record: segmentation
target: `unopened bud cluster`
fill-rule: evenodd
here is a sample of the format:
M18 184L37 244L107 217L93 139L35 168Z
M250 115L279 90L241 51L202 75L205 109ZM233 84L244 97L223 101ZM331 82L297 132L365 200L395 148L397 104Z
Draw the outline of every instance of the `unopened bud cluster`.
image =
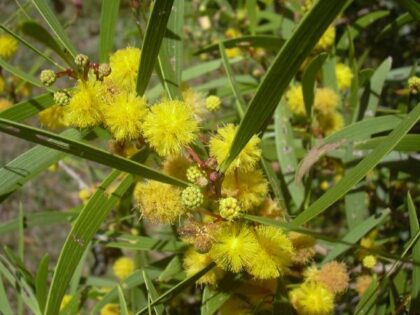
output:
M236 218L240 215L241 208L240 207L237 199L232 197L226 197L228 198L224 198L219 201L219 211L221 216L225 219L230 221Z
M194 186L189 186L182 191L182 201L185 206L190 209L194 209L197 208L203 204L204 198L204 197L201 191L198 187Z
M57 78L56 73L52 70L43 70L40 75L40 79L42 83L43 84L48 87L55 83L55 82Z
M194 165L189 167L186 172L186 176L188 181L201 187L203 187L207 185L208 183L205 172L200 169L199 167Z
M63 106L67 105L70 101L70 95L68 94L64 91L58 91L54 93L54 100L56 104Z
M414 76L410 78L409 78L408 82L408 86L412 94L416 94L420 92L420 77Z

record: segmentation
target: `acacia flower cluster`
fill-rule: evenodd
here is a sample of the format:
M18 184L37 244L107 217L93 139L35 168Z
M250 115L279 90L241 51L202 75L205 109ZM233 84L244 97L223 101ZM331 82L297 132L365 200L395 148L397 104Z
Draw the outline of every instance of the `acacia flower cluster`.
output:
M244 214L255 214L276 219L281 223L286 221L285 211L270 194L268 180L260 165L262 155L261 140L257 135L253 136L223 174L219 172L219 167L227 157L239 127L230 123L220 124L214 132L206 133L202 124L220 108L222 101L216 96L211 95L206 98L189 87L183 87L181 99L169 99L164 97L152 104L136 93L136 83L141 52L138 48L129 47L117 51L110 56L109 64L98 64L91 62L87 56L80 54L75 59L76 68L60 72L43 70L39 79L47 86L52 86L64 76L74 81L74 87L54 92L55 105L41 112L38 117L46 128L56 129L70 126L81 129L99 127L106 129L112 138L110 149L114 153L130 157L140 148L148 147L161 162L160 171L189 184L183 188L152 180L139 179L133 190L133 196L141 219L152 224L169 224L174 226L180 238L187 246L182 264L188 277L208 267L213 267L197 280L197 284L216 287L228 274L236 274L246 283L287 279L292 276L300 280L289 289L290 302L299 314L330 314L334 307L334 301L347 287L348 278L345 265L335 262L319 267L305 267L312 262L315 255L315 240L310 236L295 232L283 230L280 226L267 226L244 220ZM317 120L326 134L342 126L342 120L337 110L340 98L334 90L327 88L318 88L315 93L314 108ZM295 84L286 95L290 109L297 115L306 115L301 86ZM135 261L124 256L115 261L112 271L121 282L136 270ZM244 306L231 298L222 309L246 310L248 306ZM107 304L100 313L111 314L118 306ZM90 197L90 190L79 194L82 201ZM246 292L251 299L256 299L260 289L256 289L254 293ZM343 79L340 87L348 87L348 82Z

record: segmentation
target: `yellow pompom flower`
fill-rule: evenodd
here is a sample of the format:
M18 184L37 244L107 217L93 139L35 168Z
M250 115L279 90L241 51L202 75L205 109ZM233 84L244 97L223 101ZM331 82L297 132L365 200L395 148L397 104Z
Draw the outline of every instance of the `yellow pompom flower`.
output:
M234 197L238 199L241 205L242 210L247 211L261 204L264 200L268 192L268 183L261 170L254 170L247 172L240 170L226 174L222 186L222 193L228 196Z
M212 263L212 259L208 253L203 254L198 252L191 247L184 255L183 265L188 278L192 276L206 267L211 263ZM205 284L215 286L219 280L223 277L224 271L217 267L214 267L208 272L196 281L197 284Z
M5 84L6 84L4 79L1 75L0 77L0 93L3 93L5 89Z
M187 106L183 102L176 100L172 101L165 101L152 107L150 112L146 117L143 126L143 132L147 141L154 150L161 156L165 157L179 154L181 152L182 148L192 143L196 138L196 134L198 131L198 126L193 114Z
M315 90L314 109L319 113L323 115L327 115L333 113L336 109L339 103L339 95L333 90L329 88L319 88Z
M108 303L109 304L105 304L105 306L101 308L100 313L100 315L120 315L120 308L118 304L114 304Z
M363 295L367 289L368 289L371 284L373 279L372 276L368 275L361 275L356 278L355 290L356 290L360 298Z
M362 263L365 268L372 269L374 268L377 262L377 260L375 256L371 255L368 255L363 258Z
M105 124L117 141L127 141L134 140L140 137L141 133L142 122L147 112L146 103L144 99L135 95L135 93L122 93L117 95L116 95L112 103L104 109L104 120Z
M232 27L229 27L225 32L225 34L226 38L231 39L236 38L241 36L241 32L237 29Z
M297 116L305 116L306 114L305 106L304 102L303 93L301 85L294 85L289 88L285 95L286 101L286 102L291 113Z
M205 120L208 115L208 113L206 109L206 102L204 93L198 92L187 86L182 88L182 97L185 104L193 111L195 120L199 122Z
M346 65L342 63L337 63L335 69L336 77L338 86L340 90L346 90L351 86L351 82L353 77L353 74L351 68Z
M184 180L187 180L187 174L186 176L187 171L191 164L191 163L187 158L182 155L176 155L168 157L164 160L163 165L163 172L168 175Z
M135 266L134 262L131 258L127 257L119 257L114 263L112 267L114 273L117 278L122 281L132 274L134 272Z
M331 26L329 26L325 32L319 40L315 47L315 50L318 51L323 51L327 50L334 44L335 40L336 33L335 28L332 24Z
M349 278L346 265L342 263L335 261L331 261L322 266L320 270L316 280L320 282L327 289L335 295L344 293L347 289L349 284Z
M60 129L66 127L65 116L65 108L62 106L58 105L54 105L50 107L46 109L45 109L38 114L38 117L41 124L42 125L51 130L55 130Z
M236 47L232 47L234 48L226 48L225 51L228 58L233 58L237 57L241 55L241 51L240 48Z
M245 226L227 224L217 230L213 236L215 241L209 253L211 257L221 269L237 273L248 267L251 260L258 252L259 247L258 242L253 231L249 227Z
M207 97L205 101L206 107L209 111L213 112L219 110L220 108L221 103L221 99L217 96L211 95Z
M5 110L13 106L12 102L7 99L3 98L1 98L0 101L0 111L1 111Z
M292 258L293 264L304 265L311 261L315 254L315 248L316 240L312 236L296 232L291 232L287 234L293 245L294 250Z
M6 59L7 59L13 56L16 52L18 47L18 43L16 39L11 36L7 35L0 35L0 57Z
M128 47L123 49L118 50L110 56L110 60L111 74L106 77L104 81L124 90L127 92L133 92L136 87L141 51L139 48L132 47Z
M289 298L293 306L296 310L299 315L328 315L333 313L334 307L334 295L322 285L318 283L314 282L305 282L298 287L292 290L289 294Z
M103 106L103 95L104 89L100 82L99 82L92 79L87 81L79 81L76 87L75 92L72 97L69 104L65 108L65 120L68 125L79 128L84 128L97 126L102 122L103 118L101 110Z
M325 115L321 114L317 115L317 120L320 128L323 132L327 136L332 134L340 130L344 127L344 119L342 115L338 112L334 111Z
M261 157L260 140L258 136L254 135L249 141L239 154L233 161L226 172L230 173L237 169L244 171L250 171L254 169ZM220 165L226 158L229 152L232 143L237 131L237 128L233 124L229 124L224 127L218 128L217 133L218 134L210 138L210 155L215 158Z
M259 246L257 254L251 258L247 271L257 279L265 279L276 278L284 274L286 268L290 265L292 261L293 247L291 242L283 232L281 229L271 226L258 226L255 230L257 241L258 239Z
M148 181L139 183L138 183L135 189L134 194L142 214L144 217L154 223L171 224L180 216L184 214L187 210L183 205L181 195L181 190L178 188L170 185L155 181Z

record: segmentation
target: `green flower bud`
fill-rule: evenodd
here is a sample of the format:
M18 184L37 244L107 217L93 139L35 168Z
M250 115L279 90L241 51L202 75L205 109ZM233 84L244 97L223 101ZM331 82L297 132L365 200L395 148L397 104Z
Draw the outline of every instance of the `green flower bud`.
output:
M83 54L78 54L75 58L75 63L78 67L83 68L87 67L89 63L89 57Z
M98 70L99 78L102 79L105 77L109 76L111 73L111 68L109 64L100 64Z
M232 197L228 197L228 198L221 199L219 202L219 211L221 216L225 219L230 221L236 218L240 215L241 208L240 207L237 199Z
M194 209L202 205L204 200L204 197L201 191L198 187L194 186L189 186L182 191L182 201L185 206L190 209Z
M203 187L207 185L208 183L205 172L203 171L198 167L194 165L192 166L191 166L187 169L186 174L187 180L192 183L199 185L201 187Z
M43 84L48 87L55 83L57 77L55 72L52 70L43 70L40 75L40 79L42 83Z
M414 76L413 76L408 79L408 86L412 94L416 94L420 92L420 77Z
M58 91L54 93L54 100L56 103L57 104L63 106L67 105L70 101L70 96L64 91Z

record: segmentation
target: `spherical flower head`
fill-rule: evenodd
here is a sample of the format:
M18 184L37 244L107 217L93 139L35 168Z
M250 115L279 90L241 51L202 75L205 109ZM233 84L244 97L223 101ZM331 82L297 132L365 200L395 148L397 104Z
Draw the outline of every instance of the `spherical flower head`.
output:
M141 212L144 217L154 223L171 224L180 216L186 213L186 209L182 202L181 194L181 190L174 186L155 181L139 182L135 189L134 194Z
M366 290L368 289L372 282L372 276L368 275L361 275L356 278L356 283L355 288L359 296L359 297L363 296Z
M319 40L315 47L315 51L325 51L329 49L330 47L334 45L336 33L335 28L332 24L331 26L329 26L325 32Z
M205 100L205 96L203 93L195 91L191 87L185 86L182 90L182 97L184 102L189 108L193 113L196 121L201 122L207 118L208 114L208 112L206 108Z
M315 282L319 281L319 274L320 272L316 265L313 265L308 267L304 270L303 275L306 283L307 282Z
M5 86L6 84L4 79L1 75L0 77L0 93L3 93L5 89Z
M238 169L242 171L250 171L254 169L261 157L260 140L258 136L254 135L249 141L239 154L233 161L225 173L230 173ZM210 138L210 155L215 158L220 165L227 157L237 131L237 127L232 124L228 124L224 127L218 128L217 133L218 134Z
M46 109L45 109L38 114L38 118L42 126L43 126L51 130L56 130L61 129L67 126L66 123L64 116L65 114L65 110L63 106L57 105L53 105Z
M287 214L284 208L280 206L279 205L277 201L270 198L266 198L260 206L258 210L258 215L270 218L276 219L277 221L284 222L286 218Z
M413 76L408 79L408 85L409 89L412 94L416 94L420 92L420 77L414 76Z
M206 107L209 111L214 112L220 109L221 103L221 99L217 96L211 95L206 98Z
M229 173L226 175L222 184L222 193L228 196L236 197L240 203L243 211L248 211L260 205L266 197L268 192L268 183L263 174L262 171L257 169L258 170L247 171L236 170L234 173Z
M349 278L346 265L343 263L335 261L332 261L327 263L322 266L318 275L317 280L324 285L324 287L335 295L344 293L347 289L349 284Z
M293 264L304 265L311 261L315 254L315 246L316 240L312 236L299 233L295 232L291 232L287 235L291 241L293 245L294 250L292 258Z
M57 105L59 105L63 106L68 105L68 102L69 104L71 98L70 98L69 94L64 91L57 91L56 93L55 91L53 98L54 96L54 101L55 101Z
M141 52L140 49L133 47L129 47L122 49L118 50L110 56L110 63L111 71L110 75L105 78L105 81L108 81L122 89L128 92L132 92L136 89L136 85L138 73Z
M112 267L114 273L117 278L122 281L132 274L134 272L135 266L134 262L131 258L125 257L119 257L114 263Z
M86 187L82 189L81 189L78 194L79 199L84 203L86 203L90 198L94 192L94 187Z
M0 100L0 111L6 110L7 109L11 107L12 107L13 104L8 99L2 98Z
M320 128L326 136L333 134L342 129L343 129L345 122L344 124L344 119L342 115L338 112L334 111L325 115L321 114L317 114L317 120Z
M322 285L315 282L305 282L298 287L292 290L289 294L289 298L293 306L296 310L299 315L328 315L333 313L334 307L334 295L329 291Z
M104 307L102 307L100 311L100 315L120 315L120 308L118 304L107 303Z
M339 89L343 91L348 89L351 85L352 77L353 79L353 74L351 68L346 65L342 63L337 63L339 64L336 64L335 70L337 82Z
M198 252L192 248L190 248L185 252L184 256L183 265L188 278L192 276L206 267L211 263L212 263L212 259L208 253L203 254ZM216 267L212 269L196 281L197 284L209 285L213 286L217 285L217 282L223 277L224 273L220 268Z
M225 32L225 34L226 38L231 39L236 38L241 36L241 32L237 29L232 27L229 27Z
M56 73L52 70L43 70L40 75L40 80L42 83L43 84L48 87L55 83L55 82L57 78Z
M320 184L320 186L321 190L326 191L330 188L330 185L328 181L327 180L323 180Z
M15 55L18 47L18 43L16 39L11 36L7 35L0 35L0 57L4 59L8 59Z
M137 139L141 136L142 128L142 122L147 113L146 102L142 97L138 97L135 93L121 93L116 95L112 103L104 111L104 120L105 124L110 131L114 139L118 141L128 141Z
M305 116L306 114L305 106L304 102L303 93L301 85L292 85L286 93L285 98L286 98L286 102L291 113L295 115L296 116Z
M186 172L186 177L189 182L199 185L201 187L203 186L199 184L204 184L204 186L206 186L208 182L207 178L206 177L206 173L197 166L195 165L193 165L188 168Z
M371 255L368 255L363 258L362 263L364 267L369 269L373 269L377 263L377 260L375 256Z
M240 48L236 47L232 47L234 48L227 48L226 47L225 52L228 58L232 58L239 57L241 55L241 51Z
M75 63L78 67L83 69L89 65L89 57L87 55L81 54L77 54L75 58Z
M239 216L241 211L241 207L240 207L237 199L232 197L230 197L226 198L220 199L219 204L219 210L220 216L227 220L231 221Z
M195 186L189 186L182 191L182 201L185 206L190 209L195 209L199 207L203 204L204 198L203 194L199 188Z
M103 102L104 88L101 83L95 80L90 80L86 81L79 81L77 85L74 93L68 105L64 107L65 109L65 119L68 125L79 128L83 128L94 127L98 125L102 122L103 118L102 112Z
M110 75L112 71L112 70L109 64L103 63L105 64L100 64L98 68L98 74L100 79L102 79Z
M283 231L277 227L269 226L264 226L260 225L255 229L256 237L259 244L259 248L257 254L250 261L247 271L257 279L267 279L276 278L284 274L286 268L290 265L292 261L293 247L291 242Z
M146 117L143 126L143 133L147 141L154 150L161 156L165 157L179 154L184 147L190 144L196 139L196 135L198 131L198 126L193 114L183 102L176 100L172 101L165 101L152 107L150 112Z
M163 163L163 172L168 175L184 180L188 180L186 174L187 170L190 166L190 162L187 158L182 155L173 155L175 156L170 156L165 159Z
M259 247L257 240L253 231L249 227L245 226L227 224L213 234L215 241L209 253L210 256L221 269L237 273L243 270L249 265L249 261L257 254Z
M327 115L333 113L336 109L339 103L339 95L333 90L329 88L319 88L315 90L314 109L319 113L323 115Z

